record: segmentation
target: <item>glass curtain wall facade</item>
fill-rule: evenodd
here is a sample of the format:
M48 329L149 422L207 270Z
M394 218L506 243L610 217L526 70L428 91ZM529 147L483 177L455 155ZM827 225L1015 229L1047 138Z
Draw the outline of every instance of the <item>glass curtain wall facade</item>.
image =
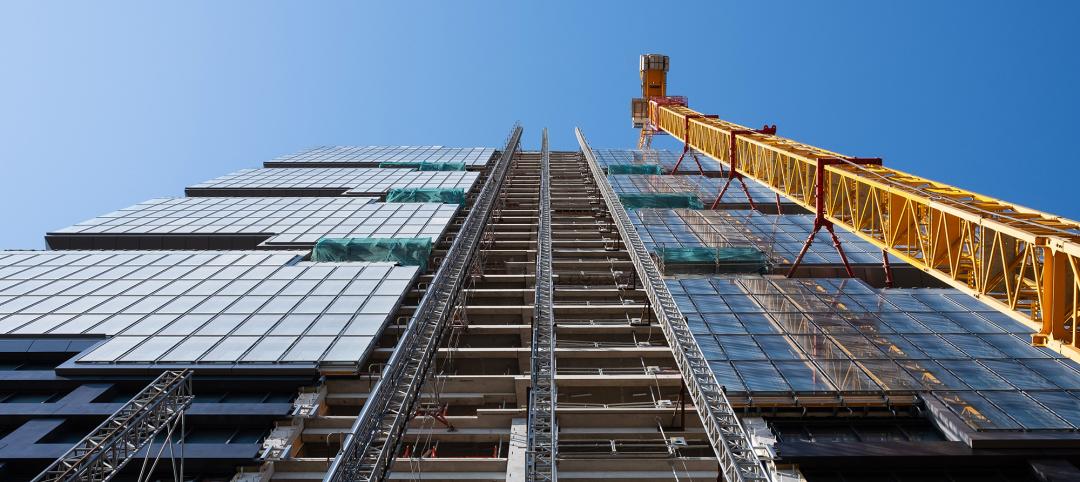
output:
M595 149L599 164L659 165L668 175L610 174L607 179L617 193L690 193L702 199L705 210L645 208L627 210L634 227L665 273L666 284L686 319L716 378L742 412L745 426L754 427L777 463L812 480L1055 480L1041 457L1060 457L1047 464L1064 469L1056 477L1073 478L1080 434L1080 364L1052 349L1031 346L1032 327L1017 321L970 296L942 285L890 257L897 287L884 287L883 252L856 236L838 229L838 237L858 277L847 278L837 251L824 229L818 234L793 278L785 276L814 226L812 213L746 209L746 196L735 180L715 209L708 209L726 180L723 169L703 156L703 173L688 154L676 175L670 174L679 152ZM768 259L767 267L752 273L740 272L713 258L672 265L665 251L707 248L721 253L733 247L751 247ZM748 190L758 203L769 203L773 191L747 178Z
M469 148L372 146L316 148L266 162L267 167L243 170L188 187L188 197L154 199L48 232L48 251L0 251L0 480L28 480L86 435L164 369L195 368L194 403L186 413L184 440L185 477L189 480L230 480L240 467L259 463L282 421L311 401L301 392L325 373L358 373L414 288L422 268L381 261L311 262L311 248L322 238L429 238L436 246L452 238L452 224L464 207L458 204L382 201L392 189L451 189L471 193L495 149ZM465 171L419 171L415 169L377 167L384 162L465 163Z

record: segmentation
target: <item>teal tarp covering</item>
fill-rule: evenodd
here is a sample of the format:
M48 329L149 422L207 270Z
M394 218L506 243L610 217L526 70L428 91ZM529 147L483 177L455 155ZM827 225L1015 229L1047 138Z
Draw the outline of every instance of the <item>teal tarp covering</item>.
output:
M465 163L461 162L382 162L377 165L381 168L405 168L416 169L420 171L462 171L466 170Z
M699 198L694 193L620 193L619 196L621 202L626 209L651 208L680 208L703 209L703 205Z
M426 264L431 252L433 244L431 238L323 238L318 240L312 251L312 260L318 262L395 262L404 266L419 266L421 271L426 270Z
M439 202L449 204L465 204L465 193L463 189L459 188L448 189L440 188L394 188L389 191L386 197L386 202Z
M380 168L402 168L417 169L421 166L421 162L380 162L378 166Z
M419 171L465 171L466 169L465 163L461 162L420 162Z
M664 263L681 264L715 264L725 266L738 266L750 271L763 272L768 264L765 254L757 248L746 246L724 247L700 247L691 247L657 248L656 254Z
M661 166L648 164L614 164L606 166L608 175L627 174L663 175L663 172Z

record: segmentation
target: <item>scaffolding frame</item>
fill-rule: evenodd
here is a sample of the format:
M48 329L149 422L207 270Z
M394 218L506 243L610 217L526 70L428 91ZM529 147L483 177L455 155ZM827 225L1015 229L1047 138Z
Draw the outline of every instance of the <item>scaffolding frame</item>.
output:
M490 217L495 199L501 189L512 157L520 142L522 127L515 123L506 141L505 146L458 233L409 322L384 369L324 478L325 482L382 480L394 459L406 425L415 413L415 406L448 323L458 293L469 275L468 271L480 240L481 234Z
M92 482L105 482L116 476L135 455L148 444L163 430L168 429L170 434L178 422L183 423L184 413L192 402L192 370L187 369L178 371L165 371L85 437L49 466L35 478L33 482L87 481ZM166 444L173 444L169 436L155 458L154 468ZM182 478L182 452L181 448L181 474ZM181 433L181 447L183 443L183 434Z
M730 482L770 481L771 477L755 451L751 439L741 424L722 386L718 384L685 319L667 288L663 278L633 226L621 203L603 174L580 127L574 129L581 149L629 254L645 290L653 311L660 323L710 442L715 452L723 479Z
M527 464L527 479L531 481L557 481L558 430L556 414L556 389L555 376L556 366L555 351L556 337L553 304L552 253L550 175L550 155L547 128L542 133L541 164L538 215L536 271L531 357L531 385L529 397Z

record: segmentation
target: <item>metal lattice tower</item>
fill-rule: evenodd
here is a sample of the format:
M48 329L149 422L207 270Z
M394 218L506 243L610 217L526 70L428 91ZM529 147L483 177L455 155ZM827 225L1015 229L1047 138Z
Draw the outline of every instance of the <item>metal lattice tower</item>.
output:
M406 425L413 415L416 402L430 369L460 290L469 275L468 271L483 229L488 222L495 199L500 190L513 154L517 150L522 131L521 126L515 124L491 173L433 279L389 360L378 382L374 387L325 477L325 482L381 480L392 462Z
M35 478L34 482L80 481L105 482L117 475L131 459L160 433L182 418L185 410L189 407L193 400L190 370L177 371L165 371L89 434ZM162 443L171 443L170 439Z
M527 480L542 481L557 480L556 464L558 432L556 415L555 352L555 331L553 305L550 161L547 128L543 129L542 141L540 184L539 193L535 293L531 356L531 387L529 403L528 429Z
M580 129L575 129L579 144L588 162L590 169L627 248L636 271L643 284L654 313L659 320L689 393L693 399L704 428L717 457L724 480L731 482L756 481L769 481L770 477L756 454L749 436L742 426L722 387L716 381L701 350L655 264L633 226L617 195L613 191Z

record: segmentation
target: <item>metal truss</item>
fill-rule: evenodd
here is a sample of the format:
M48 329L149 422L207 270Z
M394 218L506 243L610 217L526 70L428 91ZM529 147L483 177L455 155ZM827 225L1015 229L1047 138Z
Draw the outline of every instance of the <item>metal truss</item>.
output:
M184 411L189 407L193 399L190 370L177 371L165 371L89 434L35 478L34 482L80 481L105 482L117 475L131 459L163 430L168 430L170 435L178 422L182 423ZM171 447L171 436L163 442L159 457L167 444ZM158 463L155 457L154 467Z
M538 216L535 294L531 354L531 385L529 403L527 460L527 479L533 481L557 481L557 470L556 466L558 435L556 412L556 392L555 373L556 369L555 346L556 339L553 306L551 207L550 184L550 155L547 128L542 135L541 164Z
M405 427L412 416L421 388L426 380L461 287L468 277L468 271L482 232L490 217L493 204L500 190L513 154L517 150L522 131L521 125L514 125L499 158L492 167L488 178L471 208L462 226L408 324L383 371L324 478L325 482L382 480L394 459Z
M1037 345L1051 344L1073 358L1079 358L1077 328L1080 301L1080 223L881 166L880 160L853 158L714 118L705 117L681 103L652 98L648 106L648 119L658 128L688 142L688 146L732 167L806 208L820 212L824 221L841 226L893 255L1002 312L1039 330L1032 340Z
M586 158L595 181L617 227L648 297L652 309L660 323L680 371L718 460L722 476L727 482L767 481L771 478L755 452L750 438L742 426L722 386L718 384L686 321L667 288L663 278L633 226L617 195L613 191L580 129L575 129L580 147Z

